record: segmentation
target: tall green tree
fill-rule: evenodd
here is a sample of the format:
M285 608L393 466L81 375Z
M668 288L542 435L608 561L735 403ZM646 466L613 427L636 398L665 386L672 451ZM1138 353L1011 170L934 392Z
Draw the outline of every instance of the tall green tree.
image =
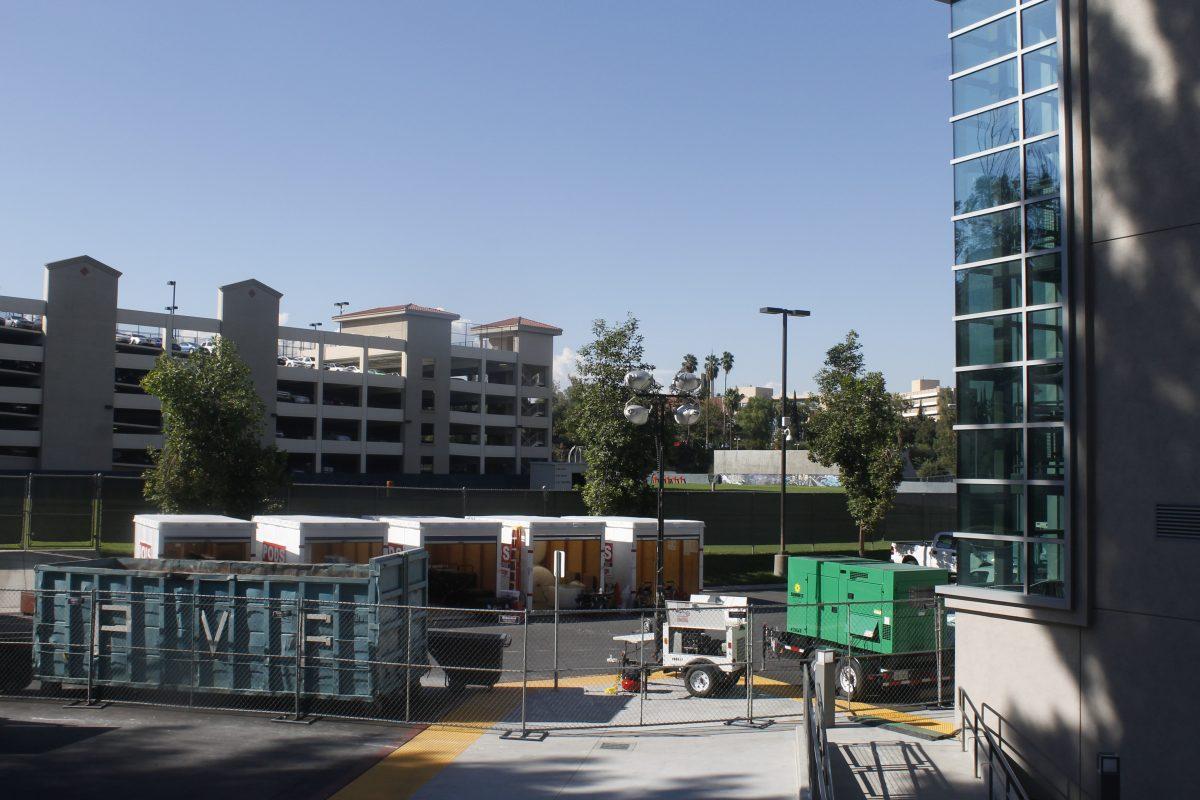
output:
M939 391L938 402L938 419L935 425L934 446L934 463L936 471L921 475L922 477L953 476L957 474L957 436L954 427L957 422L957 412L954 389L943 388Z
M261 439L264 428L264 404L255 391L250 370L238 355L234 343L226 338L219 338L212 352L196 351L185 360L164 354L141 382L145 392L160 399L164 439L162 450L150 450L153 467L145 472L144 496L166 513L218 513L245 518L272 508L286 481L286 456L273 446L263 447Z
M695 373L698 368L698 358L693 354L688 353L684 356L681 363L681 371L689 373Z
M726 401L723 405L722 426L722 446L728 448L732 446L731 437L731 424L732 416L736 410L736 406L730 407ZM728 398L729 390L728 385L729 375L734 365L734 355L728 351L724 351L720 358L720 367L723 373L724 382L722 396Z
M900 402L887 389L881 372L867 372L858 335L853 329L842 342L828 350L824 368L815 376L822 400L808 420L809 448L814 458L825 466L837 466L841 474L841 483L846 492L848 509L858 528L858 552L864 556L866 537L877 528L893 505L903 469L900 440L902 416Z
M771 398L761 397L751 397L738 412L735 420L736 434L740 441L739 445L740 449L766 449L770 448L774 432L774 419L776 415L776 404Z
M641 514L649 510L653 493L645 478L656 466L651 426L634 426L623 417L623 407L633 394L623 384L624 374L633 369L654 369L644 361L644 347L638 320L631 315L621 324L611 324L601 319L594 321L592 327L593 340L580 349L575 390L567 413L569 433L581 447L588 465L587 480L582 489L583 499L590 513L596 515Z

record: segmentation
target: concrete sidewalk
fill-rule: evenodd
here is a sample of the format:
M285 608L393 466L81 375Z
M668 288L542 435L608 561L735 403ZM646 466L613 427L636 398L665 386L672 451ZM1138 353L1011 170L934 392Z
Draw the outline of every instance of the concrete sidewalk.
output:
M839 714L837 724L827 735L833 750L832 761L835 790L840 800L920 798L924 800L947 800L987 797L987 783L974 777L970 749L963 754L958 738L928 741L855 720L844 714ZM954 711L922 711L924 716L954 724Z
M655 800L694 798L754 798L758 800L793 800L798 796L796 737L793 724L758 729L719 725L694 726L658 731L651 729L553 733L543 741L510 741L488 732L477 740L411 796L417 800L441 800L485 796L492 800L524 800L547 797Z

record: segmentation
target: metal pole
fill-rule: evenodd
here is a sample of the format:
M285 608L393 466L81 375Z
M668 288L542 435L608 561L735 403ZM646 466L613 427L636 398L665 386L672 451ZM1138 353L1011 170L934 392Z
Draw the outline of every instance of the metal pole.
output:
M559 653L558 646L559 612L559 582L561 579L557 574L557 555L555 558L554 595L553 628L553 687L556 691L559 687L559 671L558 667Z
M943 655L942 608L941 603L935 599L935 636L936 658L937 702L937 707L941 708L943 704Z
M657 398L656 409L658 417L655 438L656 457L658 474L657 495L657 539L656 562L656 648L660 646L662 627L665 611L664 561L665 539L665 529L663 500L665 483L663 441L665 434L666 399L661 396Z
M412 606L407 606L406 638L405 675L405 722L411 721L411 675L412 653Z
M191 596L190 629L190 654L189 707L194 706L194 695L198 680L197 671L196 642L198 637L197 614L196 604L197 600L194 590Z
M90 591L91 608L91 622L88 639L88 662L86 692L86 705L91 706L94 702L93 692L94 686L94 672L98 642L98 630L100 623L100 615L98 599L98 591L94 582Z
M745 646L745 662L746 670L745 681L747 697L747 721L752 724L754 720L753 711L753 640L754 626L752 616L752 607L747 602L747 636Z
M644 637L645 629L645 615L643 611L640 615L638 631L643 637L639 645L639 726L644 725L644 705L647 692L647 688L648 678L645 661L645 641Z
M468 507L467 498L467 486L461 486L461 516L466 519Z
M527 608L523 612L522 662L521 716L521 732L524 737L527 732L527 693L528 663L527 659L528 651L528 640L529 636L528 621L529 612Z
M31 548L32 544L32 492L33 476L31 472L26 476L25 493L22 514L22 533L23 549L27 550Z
M296 599L295 644L295 680L294 703L294 719L301 720L301 689L303 677L304 634L303 613L303 599L298 588Z
M787 399L787 348L788 342L787 333L788 315L786 311L781 314L782 324L782 350L781 373L782 377L779 433L780 439L780 462L779 551L774 560L774 575L783 576L786 572L786 501L787 485L786 448L787 442L783 422L786 417Z

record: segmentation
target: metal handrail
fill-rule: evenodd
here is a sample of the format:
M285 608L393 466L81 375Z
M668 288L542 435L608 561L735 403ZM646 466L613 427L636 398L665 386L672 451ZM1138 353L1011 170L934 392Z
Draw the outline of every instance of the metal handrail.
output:
M806 735L808 749L809 783L813 790L813 797L823 800L835 800L835 792L832 779L831 752L828 743L825 722L826 709L821 697L817 695L810 662L805 661L802 670Z
M987 753L987 767L988 799L992 800L995 786L995 767L999 764L1004 782L1005 798L1015 797L1019 800L1029 800L1029 795L1009 760L1004 754L1001 744L987 727L983 714L970 698L965 689L960 686L958 692L959 708L961 720L960 731L961 749L966 752L966 734L969 726L972 733L973 748L972 757L975 778L979 778L979 742L981 732L984 739ZM972 714L968 725L968 707ZM990 707L985 704L985 709Z

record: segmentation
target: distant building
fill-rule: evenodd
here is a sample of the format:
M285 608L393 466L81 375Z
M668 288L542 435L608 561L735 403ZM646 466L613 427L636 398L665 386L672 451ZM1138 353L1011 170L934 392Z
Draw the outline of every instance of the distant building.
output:
M760 398L771 399L774 395L773 389L769 387L759 386L740 386L735 389L741 396L741 401L740 406L744 406L753 398Z
M942 387L939 380L922 378L911 381L911 390L907 392L902 392L898 395L906 402L906 406L902 413L905 418L924 417L934 420L938 419L938 399Z

